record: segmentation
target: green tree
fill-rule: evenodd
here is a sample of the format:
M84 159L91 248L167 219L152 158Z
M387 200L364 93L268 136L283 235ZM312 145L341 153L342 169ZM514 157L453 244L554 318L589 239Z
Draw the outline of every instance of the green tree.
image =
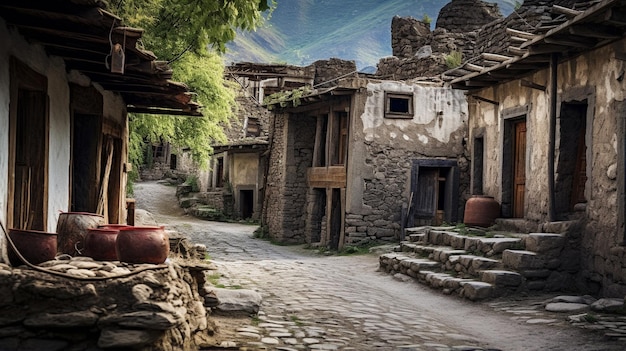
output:
M112 2L111 9L123 19L125 25L144 29L142 42L146 49L153 51L159 59L168 61L174 72L173 79L186 83L193 92L197 94L197 101L203 105L202 112L205 117L191 117L130 114L130 161L137 166L142 163L145 148L144 141L154 142L165 141L177 146L190 148L193 158L201 164L205 164L211 153L210 143L226 140L220 124L227 122L232 115L235 94L223 78L223 62L219 55L226 50L225 44L234 39L237 29L252 30L263 20L263 12L269 13L275 4L274 0L118 0Z

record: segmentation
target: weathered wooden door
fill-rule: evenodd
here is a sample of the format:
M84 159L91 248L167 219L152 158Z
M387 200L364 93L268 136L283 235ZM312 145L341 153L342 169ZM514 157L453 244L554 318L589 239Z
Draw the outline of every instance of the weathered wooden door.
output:
M437 208L438 183L439 173L439 169L437 168L422 167L419 172L415 199L415 215L418 220L418 225L430 225L435 216Z
M513 185L513 217L518 218L524 218L525 177L526 143L526 121L520 121L515 124L515 140L513 154L514 154Z

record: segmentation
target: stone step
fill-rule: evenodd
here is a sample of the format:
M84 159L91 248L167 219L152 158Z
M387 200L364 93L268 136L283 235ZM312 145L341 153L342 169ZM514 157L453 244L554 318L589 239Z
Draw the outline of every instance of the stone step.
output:
M468 281L461 283L462 289L460 295L470 300L474 301L486 299L492 297L494 289L493 285L489 283L476 281Z
M424 233L414 233L416 234L412 234L408 235L409 242L413 243L417 243L424 242L425 240L426 234Z
M558 257L565 244L565 236L561 234L539 233L530 233L526 239L526 250L532 251L546 256L553 257Z
M483 270L499 268L502 266L501 261L479 256L464 254L458 255L450 256L443 266L446 271L454 271L464 276L478 277L478 273Z
M545 259L534 251L520 250L512 250L508 249L503 252L502 256L502 260L504 267L509 268L516 271L531 270L540 270L546 267L546 263Z
M503 270L484 270L479 272L479 276L481 281L492 284L493 286L501 288L516 288L523 284L524 280L521 274L515 272Z

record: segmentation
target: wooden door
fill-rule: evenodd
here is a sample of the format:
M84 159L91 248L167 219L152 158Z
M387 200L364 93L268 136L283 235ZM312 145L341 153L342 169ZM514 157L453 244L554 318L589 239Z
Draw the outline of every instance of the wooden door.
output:
M430 225L435 218L437 207L438 184L439 172L439 168L420 167L418 176L416 193L415 194L415 218L418 219L418 225Z
M515 124L515 140L513 153L514 157L513 172L513 217L518 218L524 218L524 206L525 184L526 136L526 121L522 121Z

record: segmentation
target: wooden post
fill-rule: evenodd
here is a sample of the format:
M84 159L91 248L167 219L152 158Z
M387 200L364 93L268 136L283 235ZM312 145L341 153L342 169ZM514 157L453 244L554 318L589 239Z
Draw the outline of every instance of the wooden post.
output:
M127 224L131 226L135 226L135 199L128 198L126 199L127 215Z

